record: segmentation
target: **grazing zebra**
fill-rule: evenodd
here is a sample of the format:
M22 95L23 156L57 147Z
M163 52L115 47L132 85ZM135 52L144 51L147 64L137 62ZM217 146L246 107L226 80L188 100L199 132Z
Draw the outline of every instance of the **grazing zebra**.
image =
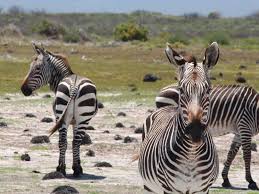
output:
M77 75L72 72L67 60L64 56L52 53L44 49L37 46L33 43L33 47L35 50L37 55L30 65L30 69L21 86L21 90L25 96L29 96L34 91L44 85L49 84L51 89L55 94L55 100L53 104L53 108L56 119L56 125L51 129L50 134L51 135L58 130L59 132L59 150L60 152L57 170L65 175L66 175L65 155L67 147L67 129L71 123L73 126L73 140L72 144L73 154L73 164L72 168L74 172L73 176L78 176L83 173L80 163L80 144L85 134L85 130L89 122L97 112L96 88L92 81L86 78Z
M219 52L217 43L212 43L206 50L204 63L188 62L168 45L166 50L166 54L170 62L179 67L179 71L180 79L178 85L180 90L179 107L167 106L157 110L148 117L144 125L143 140L140 151L139 162L139 170L144 183L144 188L147 193L152 192L161 194L178 193L184 194L205 193L209 193L209 187L216 181L218 174L218 158L215 146L213 142L212 138L207 129L208 116L210 111L210 103L209 99L210 85L210 81L208 75L208 69L212 68L217 62Z
M222 172L223 183L222 184L223 187L232 187L228 178L228 173L231 165L241 145L243 150L243 157L245 164L246 179L249 183L248 188L254 190L258 190L256 182L252 179L250 167L251 165L251 140L253 136L259 133L259 95L253 88L245 86L235 85L231 85L227 86L219 86L213 87L210 94L211 108L209 119L209 129L212 136L219 136L234 132L234 137L227 156L227 159L224 164L224 168ZM156 105L158 109L169 105L178 106L179 102L179 88L173 84L162 89L156 99Z

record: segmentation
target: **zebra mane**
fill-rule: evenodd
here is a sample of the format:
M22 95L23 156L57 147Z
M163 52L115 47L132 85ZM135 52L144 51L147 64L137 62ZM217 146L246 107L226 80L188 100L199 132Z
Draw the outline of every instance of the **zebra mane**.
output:
M188 63L194 63L194 67L196 67L197 63L196 57L192 55L187 53L188 52L182 51L180 53Z

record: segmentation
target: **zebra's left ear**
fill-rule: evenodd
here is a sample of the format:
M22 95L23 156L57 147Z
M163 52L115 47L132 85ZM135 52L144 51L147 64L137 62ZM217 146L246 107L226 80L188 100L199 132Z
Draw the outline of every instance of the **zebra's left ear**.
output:
M177 66L181 66L185 64L186 62L186 60L179 54L173 49L172 48L170 44L168 43L167 42L167 46L165 50L166 55L170 63L171 63Z
M32 45L34 49L37 54L43 54L44 56L45 52L45 51L43 47L41 48L34 43L36 42L32 42Z
M216 65L219 57L219 48L217 42L214 42L206 49L204 58L203 62L204 66L205 64L209 69Z

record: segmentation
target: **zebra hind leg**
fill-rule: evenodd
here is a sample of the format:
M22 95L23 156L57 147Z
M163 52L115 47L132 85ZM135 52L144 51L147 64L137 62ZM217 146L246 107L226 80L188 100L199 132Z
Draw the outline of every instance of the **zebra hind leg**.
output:
M73 175L75 177L77 177L84 173L80 163L80 147L82 140L85 135L85 133L84 128L80 128L78 129L75 125L73 128L74 132L73 143L72 141L73 157L73 164L72 168L74 172Z
M59 163L56 169L56 171L61 172L65 177L66 175L66 171L65 156L67 148L67 129L65 125L61 125L63 126L59 129L59 152L60 150L59 157Z
M241 136L241 141L243 152L243 157L245 164L245 168L246 178L247 182L249 182L248 188L252 190L259 190L256 183L252 178L251 173L251 168L250 170L251 164L251 136L247 135L247 132L245 135Z
M228 175L229 170L232 163L241 145L240 140L240 139L239 135L235 135L234 140L233 138L232 143L230 149L228 153L226 162L224 163L224 167L222 173L223 182L222 185L223 187L228 188L232 187L231 183L229 182Z

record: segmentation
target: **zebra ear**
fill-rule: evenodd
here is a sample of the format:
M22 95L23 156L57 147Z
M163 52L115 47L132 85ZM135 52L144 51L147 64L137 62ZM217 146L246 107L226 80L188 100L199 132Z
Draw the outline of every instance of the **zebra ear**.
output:
M167 46L165 50L166 55L170 63L171 63L177 66L181 66L185 64L186 62L186 60L179 54L174 50L172 48L170 44L168 43L167 42Z
M43 54L44 56L45 52L43 47L41 48L34 43L36 42L32 42L32 45L34 49L37 54Z
M216 65L219 57L219 48L217 42L214 42L206 49L204 58L203 62L204 66L205 64L209 69Z

